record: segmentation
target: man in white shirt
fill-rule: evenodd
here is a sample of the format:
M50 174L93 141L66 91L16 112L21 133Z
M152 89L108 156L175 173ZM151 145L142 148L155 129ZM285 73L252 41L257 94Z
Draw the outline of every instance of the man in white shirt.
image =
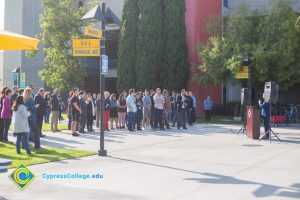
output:
M164 130L163 121L163 111L165 102L165 98L164 97L161 93L161 89L159 88L156 89L156 94L154 96L154 104L155 102L154 109L154 115L155 113L154 120L154 125L155 131L156 131L158 127L158 122L160 126L161 131L162 130Z

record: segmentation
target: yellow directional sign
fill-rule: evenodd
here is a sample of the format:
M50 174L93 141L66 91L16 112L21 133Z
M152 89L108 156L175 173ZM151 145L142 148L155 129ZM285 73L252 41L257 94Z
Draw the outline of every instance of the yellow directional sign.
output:
M99 50L100 46L100 40L96 39L74 39L73 38L72 45L74 49L81 48L98 48Z
M102 38L102 31L98 29L89 27L85 26L87 27L84 27L83 35L84 33L84 35L93 37L98 38Z
M73 56L79 56L77 57L85 56L83 57L88 56L94 56L99 57L100 55L100 49L98 48L73 48Z
M236 74L236 78L239 79L248 79L249 77L249 67L247 66L245 66Z

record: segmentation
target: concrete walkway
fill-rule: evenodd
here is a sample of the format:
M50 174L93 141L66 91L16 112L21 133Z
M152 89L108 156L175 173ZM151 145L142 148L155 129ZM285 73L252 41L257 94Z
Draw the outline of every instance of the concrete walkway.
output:
M246 138L244 134L234 134L241 127L232 125L199 125L191 127L186 131L179 131L175 130L163 132L138 132L130 134L125 131L112 131L106 134L106 146L109 156L104 158L96 156L32 166L29 168L38 176L23 193L7 178L7 174L0 174L0 199L36 199L40 200L47 199L109 199L168 200L196 200L203 199L207 200L214 199L239 200L268 199L272 200L283 199L300 199L300 132L299 127L294 128L288 127L274 129L279 135L283 142L274 141L271 145L268 141L255 141ZM99 133L85 134L77 138L71 136L69 132L64 133L46 133L47 137L42 139L42 146L75 149L82 149L95 151L99 150ZM77 180L70 179L56 180L46 180L42 178L43 173L51 174L74 173L99 173L103 175L103 179Z

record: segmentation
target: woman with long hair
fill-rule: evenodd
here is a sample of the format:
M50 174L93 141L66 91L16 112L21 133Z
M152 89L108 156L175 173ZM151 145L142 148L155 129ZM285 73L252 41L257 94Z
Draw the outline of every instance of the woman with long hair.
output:
M119 97L117 104L118 108L118 125L120 129L125 129L125 123L126 113L127 111L126 100L123 94L122 93Z
M22 144L24 149L26 150L27 154L31 154L31 152L29 146L29 134L30 132L28 122L28 113L26 108L24 104L23 96L18 96L15 101L12 107L13 115L13 123L14 127L13 129L13 133L17 135L16 146L16 150L18 154L21 154L20 147L21 140L22 140Z
M10 127L12 115L11 108L12 107L10 97L11 99L12 93L13 92L9 89L6 89L2 100L2 106L1 117L3 120L3 129L2 134L3 142L8 142L8 132Z
M116 94L111 94L110 99L110 112L109 116L110 118L110 122L111 130L114 130L113 125L113 124L115 121L116 129L120 128L118 126L118 110L117 105Z
M0 94L0 141L3 141L3 135L4 125L4 121L1 116L2 109L3 105L3 98L5 94L5 90L9 88L6 86L4 86L1 91Z
M38 126L36 123L36 107L35 102L32 96L32 89L28 88L27 87L24 91L23 95L24 97L24 103L27 109L29 114L28 118L28 122L31 132L29 136L29 137L34 143L34 147L35 149L39 149L41 148L40 143L40 134L41 134Z

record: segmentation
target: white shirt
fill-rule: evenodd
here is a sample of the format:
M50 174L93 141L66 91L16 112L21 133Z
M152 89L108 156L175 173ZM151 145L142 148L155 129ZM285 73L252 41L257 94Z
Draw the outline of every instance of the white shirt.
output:
M161 103L165 101L164 96L162 95L155 94L154 97L155 106L154 107L158 109L163 109L164 107L164 103Z

